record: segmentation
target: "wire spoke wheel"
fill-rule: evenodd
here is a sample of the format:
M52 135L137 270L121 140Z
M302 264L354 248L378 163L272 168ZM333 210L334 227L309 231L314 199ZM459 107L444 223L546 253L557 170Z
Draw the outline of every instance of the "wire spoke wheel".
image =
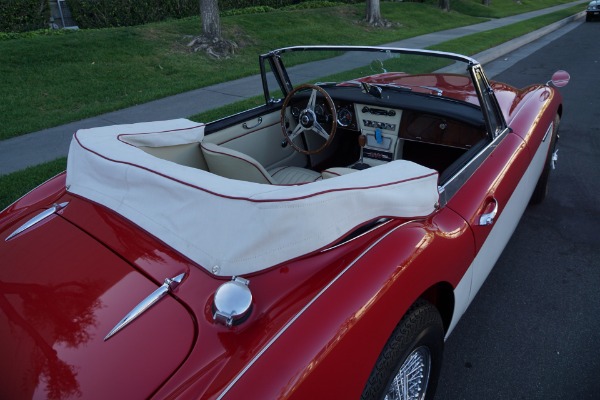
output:
M388 389L384 398L386 400L420 400L424 398L427 390L431 366L431 355L429 350L426 346L421 346L413 351L403 363Z
M430 400L434 398L440 373L443 353L444 328L441 316L435 306L423 299L418 299L407 311L395 328L381 352L366 383L360 400Z

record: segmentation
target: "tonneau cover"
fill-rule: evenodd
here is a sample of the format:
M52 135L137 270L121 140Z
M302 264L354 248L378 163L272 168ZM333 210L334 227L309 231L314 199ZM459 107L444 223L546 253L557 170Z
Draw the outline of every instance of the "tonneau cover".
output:
M258 271L327 246L362 224L378 217L414 217L427 215L434 211L438 196L436 171L408 161L400 160L350 174L302 185L282 186L263 184L227 179L203 170L182 165L156 157L144 151L139 147L159 147L202 142L204 135L204 125L184 119L167 121L112 126L80 130L73 136L68 157L67 176L68 191L103 205L125 217L193 260L213 274L227 276L240 275Z

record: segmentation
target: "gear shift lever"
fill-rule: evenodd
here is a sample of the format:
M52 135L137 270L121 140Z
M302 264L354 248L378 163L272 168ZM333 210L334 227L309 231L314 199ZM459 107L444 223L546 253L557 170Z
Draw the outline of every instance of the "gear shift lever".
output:
M358 137L358 143L360 147L360 157L359 162L358 162L351 167L354 169L362 170L370 167L371 166L363 162L363 151L367 141L367 139L365 135L361 133Z

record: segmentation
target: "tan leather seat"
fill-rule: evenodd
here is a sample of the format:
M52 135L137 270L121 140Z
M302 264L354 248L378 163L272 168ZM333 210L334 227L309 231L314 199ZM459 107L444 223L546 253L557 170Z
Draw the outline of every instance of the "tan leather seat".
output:
M357 169L342 167L332 167L334 168L329 168L325 170L321 173L323 179L327 179L336 177L359 171Z
M258 183L289 185L307 183L321 179L321 174L311 170L303 168L290 166L288 167L276 167L268 171L263 166L250 156L234 150L218 145L206 142L202 142L200 145L210 172L227 178Z

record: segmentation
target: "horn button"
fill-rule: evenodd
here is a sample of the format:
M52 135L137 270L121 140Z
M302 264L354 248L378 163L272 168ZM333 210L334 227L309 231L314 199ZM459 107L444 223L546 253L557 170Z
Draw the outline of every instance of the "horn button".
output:
M307 129L312 128L316 120L316 116L314 112L310 109L306 109L301 112L299 117L299 121L303 128Z

